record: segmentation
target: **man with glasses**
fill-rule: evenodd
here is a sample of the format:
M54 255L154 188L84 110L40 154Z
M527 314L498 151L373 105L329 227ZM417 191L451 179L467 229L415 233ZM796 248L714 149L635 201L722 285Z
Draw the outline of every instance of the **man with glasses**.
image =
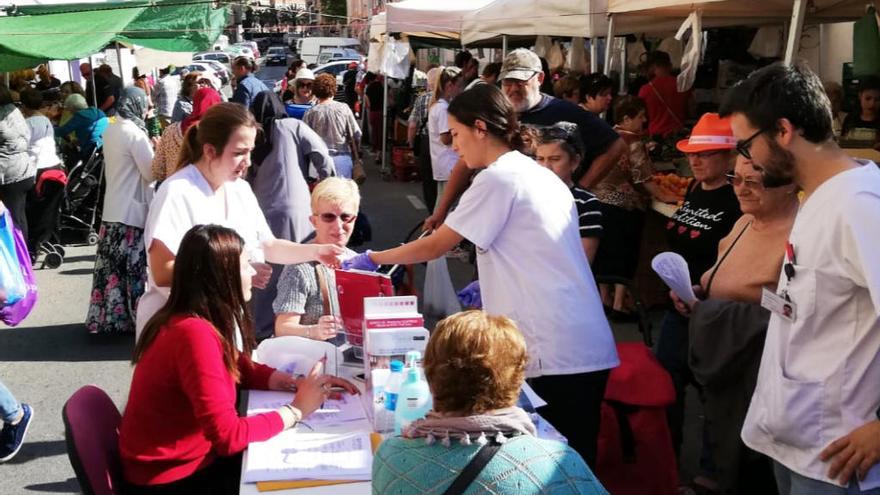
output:
M794 183L802 189L804 197L787 244L777 292L763 291L762 304L772 312L756 388L742 432L743 441L751 448L772 458L780 494L808 494L880 493L880 422L878 418L880 371L880 255L880 172L874 164L851 159L833 140L831 106L818 77L805 67L774 65L757 71L729 91L721 108L722 115L730 115L739 153L750 158L762 175L764 187Z
M503 62L499 78L502 90L514 106L521 124L527 124L540 127L549 126L563 121L577 124L584 146L584 152L577 182L587 191L602 179L628 150L626 144L608 124L592 114L569 102L541 93L540 89L545 77L539 57L529 49L516 49L507 54ZM426 228L439 227L457 197L466 189L471 173L463 161L459 161L450 174L447 185L434 213L425 223Z

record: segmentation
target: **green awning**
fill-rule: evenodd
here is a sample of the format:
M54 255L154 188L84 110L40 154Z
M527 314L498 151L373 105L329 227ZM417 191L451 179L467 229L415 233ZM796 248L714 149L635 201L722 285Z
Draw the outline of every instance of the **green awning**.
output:
M186 52L208 50L226 26L228 10L225 6L214 8L212 3L203 1L183 2L179 0L164 0L148 1L139 0L104 4L73 4L19 8L19 14L0 18L0 71L8 71L35 66L47 60L69 60L83 58L103 50L106 45L115 41L139 45L158 50Z

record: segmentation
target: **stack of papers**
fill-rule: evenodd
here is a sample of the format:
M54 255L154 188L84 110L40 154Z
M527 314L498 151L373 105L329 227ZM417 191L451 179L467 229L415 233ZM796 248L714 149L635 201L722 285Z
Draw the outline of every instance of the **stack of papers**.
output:
M243 476L243 482L277 481L284 480L364 481L370 479L373 459L370 426L359 396L343 395L325 402L322 408L309 416L294 429L287 430L264 442L253 442L248 448ZM264 391L251 390L249 394L248 414L256 414L276 409L293 401L294 394L290 392Z

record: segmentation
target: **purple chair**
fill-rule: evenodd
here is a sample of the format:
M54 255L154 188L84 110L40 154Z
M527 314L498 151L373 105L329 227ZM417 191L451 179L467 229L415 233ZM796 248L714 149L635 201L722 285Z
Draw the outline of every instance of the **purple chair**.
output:
M81 388L72 395L65 404L62 412L68 456L84 495L113 495L118 493L122 478L118 443L121 415L110 397L101 389L93 385L88 385Z

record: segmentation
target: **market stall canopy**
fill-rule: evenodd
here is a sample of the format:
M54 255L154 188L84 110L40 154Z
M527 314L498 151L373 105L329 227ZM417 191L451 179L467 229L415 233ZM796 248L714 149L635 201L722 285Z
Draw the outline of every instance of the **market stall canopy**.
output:
M178 0L136 0L122 2L97 4L93 3L16 6L15 15L0 17L0 71L9 71L34 66L47 60L70 60L83 58L100 51L109 43L116 41L131 45L139 45L163 51L199 51L209 49L227 24L227 7L214 8L212 3L201 0L182 2Z
M462 22L465 15L492 3L492 0L405 0L398 2L386 4L386 28L388 33L403 33L416 38L454 40L458 42L462 28Z
M749 19L760 18L790 19L793 12L794 0L704 0L700 1L686 0L608 0L608 12L615 14L664 17L671 17L683 19L696 10L701 10L704 21L713 18L739 18L745 26L749 24ZM854 20L862 17L871 1L867 0L809 0L806 12L807 19L829 22Z
M608 0L544 0L537 2L530 0L497 0L484 7L465 15L462 25L461 44L470 45L492 39L499 39L503 35L514 37L532 37L540 35L566 37L582 37L586 38L603 37L607 34L607 14ZM617 35L640 33L674 32L681 23L681 19L658 19L645 16L629 16L614 23Z

